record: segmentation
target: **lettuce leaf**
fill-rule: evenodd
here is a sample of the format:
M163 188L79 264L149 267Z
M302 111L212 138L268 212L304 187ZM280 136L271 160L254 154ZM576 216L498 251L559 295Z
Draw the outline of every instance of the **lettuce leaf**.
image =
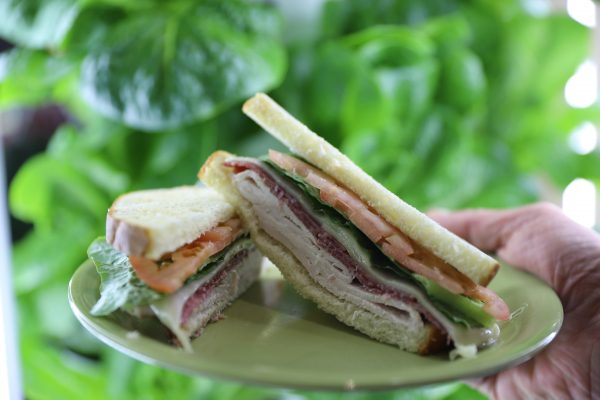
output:
M468 327L477 327L479 326L490 327L494 325L496 321L493 317L483 310L484 303L461 295L457 295L452 293L429 279L419 275L413 274L414 279L417 280L432 300L437 309L453 320L453 322L460 323Z
M96 267L101 279L100 291L101 297L91 310L91 314L97 316L107 315L123 307L129 307L148 304L161 298L163 295L151 289L137 277L126 255L114 249L111 245L107 243L104 237L99 237L88 247L88 256L92 261Z
M327 219L335 228L336 236L344 238L344 245L359 246L361 262L367 261L371 266L379 269L393 272L398 278L411 283L420 288L432 301L435 307L453 322L468 327L491 327L495 322L494 318L483 311L483 303L463 296L454 294L427 278L409 271L389 258L341 213L321 200L319 190L305 181L302 177L279 168L265 156L260 159L269 169L293 184L303 192L305 196L306 204L310 204L313 212ZM356 249L352 249L352 253L357 253Z

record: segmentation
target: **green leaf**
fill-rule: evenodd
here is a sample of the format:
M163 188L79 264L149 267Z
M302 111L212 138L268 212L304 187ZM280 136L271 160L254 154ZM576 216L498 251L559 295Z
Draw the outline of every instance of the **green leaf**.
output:
M56 47L62 40L70 28L79 11L79 6L76 0L3 0L0 4L0 37L14 43L25 47L40 48Z
M73 314L70 310L68 298L65 294L66 288L65 283L60 281L56 281L51 284L46 283L45 287L36 294L34 303L40 327L44 332L44 334L55 339L59 339L68 338L71 333L78 330L81 326Z
M7 52L0 54L0 108L12 108L16 105L34 104L46 101L59 91L60 87L68 80L72 79L76 70L76 64L63 57L52 55L44 51L19 48L14 48Z
M270 400L283 399L279 390L250 387L243 384L219 381L198 377L192 377L159 367L141 363L113 350L105 352L104 358L106 361L109 398L122 399L137 399L160 400L167 398L180 399L242 400Z
M355 50L357 56L362 62L362 83L352 85L362 90L349 91L346 105L355 103L358 108L352 109L346 108L344 115L356 120L361 119L363 100L351 98L367 96L371 98L382 96L376 108L380 109L378 118L372 119L378 124L371 127L372 131L393 127L393 129L403 126L411 132L416 122L429 108L433 99L438 78L438 62L434 59L435 49L433 42L425 35L418 31L400 27L381 26L368 29L352 35L344 39L344 43ZM351 119L345 122L346 127L356 124ZM371 108L367 108L368 116L374 114ZM360 127L366 123L356 122Z
M87 399L98 400L106 398L107 379L102 365L87 358L78 356L61 346L60 339L47 336L45 331L50 323L50 330L56 330L51 321L54 314L59 314L58 319L63 320L70 317L76 326L80 326L71 312L66 300L66 288L68 281L59 282L55 281L48 291L44 290L25 295L19 295L17 299L19 322L19 337L20 359L23 366L23 387L27 399L58 399L75 400L83 396ZM45 306L40 303L49 298L58 308L48 311L43 310ZM45 316L38 315L41 312L48 312ZM48 323L40 321L43 317ZM62 284L62 291L58 288ZM83 333L80 329L79 334Z
M91 223L80 215L76 213L60 213L61 224L56 229L49 231L41 231L37 229L30 233L13 247L14 281L15 289L18 294L31 292L45 285L58 281L62 281L66 288L66 283L74 271L85 259L85 250L92 239L97 236L99 225Z
M307 75L299 88L295 88L291 90L306 90L306 102L303 106L303 117L311 121L311 127L331 142L335 144L341 140L340 119L344 106L344 99L347 95L347 91L352 89L349 83L354 81L359 71L360 66L354 54L347 47L336 44L326 44L314 53L313 73ZM369 103L372 108L376 107L378 103ZM373 96L367 99L372 100Z
M473 33L471 28L468 23L464 13L456 13L429 20L423 27L424 32L433 40L436 42L439 52L443 54L447 51L457 48L462 48L471 42Z
M486 80L482 65L479 59L475 54L465 48L460 48L455 50L447 52L442 59L442 63L439 95L444 103L454 107L458 110L464 112L481 103L485 94L486 86Z
M214 124L205 123L164 134L157 138L153 146L148 152L147 176L153 180L160 179L163 185L175 184L194 184L197 180L197 174L203 161L214 151L218 149L219 132Z
M127 11L128 5L133 3L129 0L124 1L120 0L86 0L89 4L81 10L59 48L68 54L81 60L90 53L91 50L102 46L115 23L127 19L128 15ZM132 11L132 15L140 12L146 12L154 7L152 4L155 0L141 0L132 2L139 5L140 9Z
M106 242L105 237L101 237L92 242L88 250L88 255L96 267L101 279L100 292L101 296L97 303L91 308L91 313L96 316L107 315L120 308L126 306L135 306L148 304L161 298L161 294L154 291L142 282L136 275L126 255L116 250Z
M213 0L197 4L177 3L163 9L141 12L116 21L103 21L110 26L110 32L85 42L95 43L82 65L81 84L82 94L89 104L104 115L123 121L127 125L150 131L176 127L213 116L224 108L258 91L266 91L278 85L285 71L285 54L277 38L278 20L272 9L262 5L241 1L221 2Z
M393 0L373 2L349 1L340 1L330 0L325 3L321 25L324 37L332 37L358 31L378 24L393 25L417 25L435 16L447 14L459 9L459 1L429 1L425 2L418 0Z
M362 135L367 136L376 130L383 129L390 122L391 106L376 79L368 68L357 68L358 72L347 82L345 96L335 104L341 104L342 110L339 116L342 124L342 128L347 136L355 136Z
M107 398L105 391L108 385L104 371L100 366L88 360L81 358L76 358L71 354L66 354L50 346L42 339L29 339L26 334L21 340L21 353L22 361L25 366L23 375L26 397L30 399L43 400L52 400L56 399L69 400L77 400L83 398L91 400L102 400Z
M91 146L94 144L89 141L93 139L89 130L81 132L74 127L69 125L62 125L54 134L47 148L47 154L57 159L68 158L70 164L87 178L96 188L100 189L107 194L111 199L126 191L130 184L129 176L104 158L106 157ZM107 134L105 136L111 136Z
M465 399L482 399L473 395L476 391L463 384L457 383L443 384L417 388L401 389L392 391L378 392L356 392L346 393L324 392L294 391L299 396L298 400L393 400L438 400L454 398L455 394L465 394ZM296 397L291 398L296 399Z
M455 391L442 398L446 400L484 400L488 399L488 397L474 388L466 384L458 384Z
M31 158L18 172L11 184L9 195L9 200L12 213L20 219L33 222L38 229L50 230L62 224L60 217L62 213L78 212L81 218L86 218L97 221L107 208L109 201L105 194L91 182L66 159L57 159L45 153Z
M271 135L263 131L260 131L240 143L239 142L237 154L243 154L248 157L257 157L264 155L265 149L273 149L277 151L284 152L288 150L285 146Z
M495 324L495 319L483 310L483 303L461 295L456 295L443 288L434 282L421 276L414 274L414 278L424 287L428 295L435 300L437 306L441 308L446 315L450 317L453 321L462 323L467 326L475 326L479 325L489 327Z

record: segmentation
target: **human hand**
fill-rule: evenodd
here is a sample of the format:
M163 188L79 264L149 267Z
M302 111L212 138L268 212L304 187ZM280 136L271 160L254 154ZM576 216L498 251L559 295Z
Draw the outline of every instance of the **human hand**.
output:
M531 360L514 368L471 382L494 398L502 399L531 398L569 398L594 399L600 397L600 235L572 221L556 207L550 204L541 203L520 208L505 210L468 210L457 212L432 212L428 215L450 230L485 251L494 252L507 263L535 274L555 289L563 304L565 316L562 328L556 338L550 345Z

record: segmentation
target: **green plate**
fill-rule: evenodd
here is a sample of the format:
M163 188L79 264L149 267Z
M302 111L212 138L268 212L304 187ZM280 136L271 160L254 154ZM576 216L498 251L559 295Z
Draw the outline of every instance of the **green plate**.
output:
M75 315L90 332L107 344L136 359L191 374L240 381L254 384L318 390L387 389L430 384L491 374L529 359L553 339L561 326L563 315L561 303L552 289L535 277L508 266L503 267L491 286L508 304L514 315L513 319L503 325L500 339L495 345L479 353L476 358L449 361L447 353L424 357L405 352L391 346L377 342L342 324L295 293L272 268L266 268L258 281L224 313L226 318L207 327L193 343L194 353L187 353L169 345L167 331L153 318L140 320L121 312L105 317L93 317L89 311L99 296L99 277L89 260L76 271L69 285L69 300Z

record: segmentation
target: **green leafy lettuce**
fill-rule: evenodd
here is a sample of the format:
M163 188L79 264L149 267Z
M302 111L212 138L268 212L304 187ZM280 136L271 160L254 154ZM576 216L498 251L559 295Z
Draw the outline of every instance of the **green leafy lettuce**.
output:
M416 274L412 274L413 279L417 281L426 292L431 299L438 310L451 318L454 322L462 324L468 327L481 326L490 327L496 322L495 319L483 310L483 303L472 299L462 295L457 295L450 292L431 280Z
M461 295L454 294L427 278L411 272L393 261L382 253L380 249L359 230L339 211L321 201L318 189L306 182L302 177L279 168L266 157L260 158L273 171L300 189L304 196L305 203L310 204L312 212L329 221L335 228L336 236L350 237L354 239L353 247L359 246L361 258L377 269L393 272L399 278L419 287L431 300L435 307L453 322L470 327L490 326L495 323L495 319L483 311L483 303Z
M104 237L100 237L93 242L88 249L88 255L95 265L101 279L100 291L101 296L97 303L92 308L91 313L96 316L107 315L122 307L128 307L148 304L161 298L161 294L151 289L137 277L130 263L128 256L114 249L111 245L107 243Z

